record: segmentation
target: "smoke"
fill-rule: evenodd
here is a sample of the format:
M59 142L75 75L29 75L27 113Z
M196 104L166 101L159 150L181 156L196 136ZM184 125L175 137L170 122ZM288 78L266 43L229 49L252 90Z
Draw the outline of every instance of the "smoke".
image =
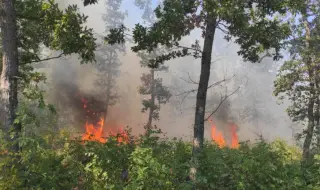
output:
M210 115L220 103L222 97L234 92L234 94L226 99L212 116L219 130L228 131L227 124L230 120L239 125L239 140L257 139L260 134L269 140L279 137L292 142L292 124L284 111L286 107L277 105L276 100L272 95L272 87L276 72L276 67L280 64L267 59L258 64L244 63L236 53L239 47L232 43L228 43L222 38L223 34L218 32L215 38L212 62L210 84L230 78L216 86L208 89L206 113ZM101 110L105 109L103 96L97 96L97 90L94 84L97 74L97 70L94 64L81 65L76 56L72 56L66 60L55 60L47 63L45 68L41 70L46 72L49 80L47 92L47 100L57 106L60 115L68 120L68 125L72 125L79 130L83 130L85 114L82 107L81 99L75 95L78 94L91 100L97 105L94 109ZM169 87L173 95L169 103L161 107L160 120L154 123L170 136L183 137L190 140L193 133L194 110L196 97L197 82L200 74L200 60L189 57L173 60L166 63L170 70L166 73L157 73L159 77L163 77L164 85ZM109 124L113 126L132 126L134 134L143 132L143 126L147 120L147 116L141 112L143 97L137 92L140 84L140 76L149 69L140 67L140 59L128 48L127 55L119 55L121 63L120 74L116 81L117 92L120 96L115 105L109 108ZM99 1L99 4L83 7L82 2L77 0L59 1L62 8L70 4L78 4L81 12L89 16L87 25L92 28L98 34L103 34L105 29L101 14L105 14L104 1ZM139 9L133 7L133 1L123 1L123 9L128 11L128 16L124 24L130 27L140 21ZM199 36L200 31L195 31L188 37L183 39L183 45L190 46ZM209 138L210 130L210 124L205 125L205 136Z

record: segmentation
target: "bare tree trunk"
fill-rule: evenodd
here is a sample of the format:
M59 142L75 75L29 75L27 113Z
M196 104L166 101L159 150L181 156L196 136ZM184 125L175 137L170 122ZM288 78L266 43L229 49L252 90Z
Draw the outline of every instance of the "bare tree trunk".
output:
M316 92L315 95L316 103L315 101L316 109L314 119L315 120L316 140L316 147L319 151L320 149L320 100L319 77L318 69L316 69L315 78L315 88Z
M107 118L109 105L110 105L111 94L109 93L111 93L112 77L111 69L110 69L107 74L108 74L107 79L107 86L106 97L107 95L106 100L106 107L104 115L104 119L106 120ZM109 61L109 64L111 68L111 61Z
M316 82L316 88L317 92L316 99L316 107L317 105L316 110L315 116L314 120L315 118L316 132L316 144L318 149L320 149L320 104L319 106L320 102L319 94L318 90L319 92L319 86L317 80Z
M151 99L149 111L148 121L147 125L147 129L151 129L152 128L152 124L153 116L155 108L155 75L154 77L155 72L154 69L151 69Z
M9 139L9 127L13 126L16 115L16 109L18 104L17 93L17 87L18 65L18 59L17 36L17 30L16 15L14 5L14 0L1 0L1 6L2 16L0 21L2 38L2 56L3 62L1 76L0 81L0 85L1 97L4 110L4 114L0 114L0 121L2 121L4 131L7 133ZM15 128L15 132L20 132L22 127L16 125ZM12 148L16 151L18 151L18 145L16 145Z
M194 132L192 157L192 165L190 173L191 180L195 180L197 170L198 166L198 157L204 141L204 127L205 111L207 91L210 74L211 60L213 45L214 38L216 27L216 19L210 16L208 16L207 20L207 24L205 33L204 44L202 53L201 66L201 70L200 79L198 87L196 104L195 115L194 128Z
M310 57L311 56L308 56L305 61L307 65L310 82L309 86L310 90L310 95L308 104L308 108L307 112L308 116L308 127L307 127L305 140L303 146L303 160L307 161L310 157L310 148L314 131L315 122L314 121L314 107L316 95L315 91L314 76L312 65L312 61ZM306 49L309 50L310 46L310 37L311 39L310 27L306 17L304 19L304 23L306 31L306 39L305 46L306 44Z

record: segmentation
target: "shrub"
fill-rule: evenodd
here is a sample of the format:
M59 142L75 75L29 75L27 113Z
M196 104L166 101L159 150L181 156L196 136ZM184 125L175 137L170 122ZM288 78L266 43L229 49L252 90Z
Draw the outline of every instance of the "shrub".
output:
M19 155L10 155L10 152L2 156L0 162L5 171L1 173L0 189L91 189L95 190L104 189L160 189L190 189L194 187L198 189L244 189L248 190L265 189L269 190L276 189L320 189L320 162L318 158L306 168L300 168L301 152L295 147L288 146L285 142L278 140L271 143L261 142L251 145L244 143L238 149L220 148L208 141L205 145L200 160L200 166L196 183L192 184L187 180L188 176L192 147L190 143L175 139L171 140L163 140L158 137L158 131L145 135L141 135L132 142L128 144L116 142L116 138L111 138L104 144L96 142L82 142L78 139L72 140L63 132L59 136L50 134L39 136L35 135L19 139L22 149ZM18 156L19 162L11 162L13 156ZM5 150L5 144L1 143L0 150Z

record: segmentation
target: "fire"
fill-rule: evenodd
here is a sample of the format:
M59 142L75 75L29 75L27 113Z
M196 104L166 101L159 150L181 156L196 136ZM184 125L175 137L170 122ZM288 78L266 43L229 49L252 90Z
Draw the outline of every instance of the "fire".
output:
M103 137L104 118L101 118L96 127L92 124L88 124L88 122L87 121L85 125L86 131L83 135L82 138L83 141L97 141L101 143L105 143L107 142L106 137ZM121 128L120 127L116 133L114 132L110 129L109 133L107 136L115 137L117 138L117 142L122 143L126 143L129 141L129 137L126 131L125 131Z
M224 138L221 132L217 130L215 125L213 123L212 128L212 132L211 134L212 138L219 146L221 148L227 145L226 144L226 143Z
M78 94L76 95L80 98L81 102L83 105L83 109L86 116L85 115L86 120L85 125L85 132L82 136L82 140L85 141L96 141L101 143L105 143L107 142L107 138L105 138L109 136L117 138L117 142L122 143L127 143L129 140L128 133L121 128L118 129L116 133L111 130L110 130L109 134L106 134L104 130L105 125L104 114L100 109L99 113L94 105L95 102L89 101L83 97L82 97Z
M237 128L235 124L232 124L231 129L231 133L232 137L231 142L231 148L238 148L239 146L238 136L236 132Z
M115 133L111 130L110 129L109 135L112 136L117 137L117 142L122 143L127 143L129 141L129 137L126 131L125 131L121 128L119 128L117 132L118 133Z
M209 121L211 125L211 136L213 141L218 144L219 147L222 148L226 146L227 144L225 139L221 131L218 130L212 120L209 120ZM238 127L234 124L231 124L230 129L231 127L231 143L230 147L234 149L239 147L238 137L236 132L237 128Z
M99 126L96 129L93 124L88 124L88 120L85 125L86 131L86 133L82 136L82 140L87 141L97 141L103 143L107 142L106 141L106 139L102 137L103 135L103 133L104 119L101 118L97 125Z

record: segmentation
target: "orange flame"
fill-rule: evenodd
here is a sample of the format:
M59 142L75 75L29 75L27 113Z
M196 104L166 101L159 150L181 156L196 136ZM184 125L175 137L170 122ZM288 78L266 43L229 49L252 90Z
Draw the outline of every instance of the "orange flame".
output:
M109 134L103 137L104 133L105 120L101 117L96 126L93 124L88 123L90 122L86 121L85 126L86 131L82 136L82 140L85 141L97 141L101 143L106 143L107 141L106 136L112 136L117 138L117 142L121 143L125 143L129 142L129 137L126 131L124 131L121 127L115 134L111 129L109 133ZM88 107L88 100L82 97L78 94L76 96L80 96L84 111L92 116L100 114L92 110ZM91 117L86 116L87 120Z
M103 120L102 117L98 123L98 127L96 129L93 124L88 124L88 122L87 121L85 125L86 131L86 133L82 136L82 140L93 141L97 141L103 143L107 142L106 141L106 139L102 137L103 133L104 118Z
M219 147L222 148L226 146L227 144L225 139L221 131L218 130L212 120L209 120L209 121L211 125L211 136L213 141L218 144ZM237 128L235 124L232 124L231 127L231 145L230 147L235 149L239 147L238 137L236 132Z
M232 137L231 142L231 148L237 148L239 147L239 143L237 134L236 132L237 128L235 124L232 124L231 129L231 133Z
M107 141L107 140L104 136L103 138L103 133L104 119L101 118L97 125L99 126L95 127L94 126L93 124L88 124L88 122L86 122L85 129L86 127L86 131L82 138L83 141L97 141L101 143L106 143ZM119 128L117 132L118 133L115 133L110 129L109 135L108 136L116 137L118 143L125 143L125 144L129 142L129 138L128 133L121 128Z
M221 148L227 145L226 144L226 143L224 138L221 132L217 130L215 125L212 125L212 132L211 134L212 138L219 146Z

